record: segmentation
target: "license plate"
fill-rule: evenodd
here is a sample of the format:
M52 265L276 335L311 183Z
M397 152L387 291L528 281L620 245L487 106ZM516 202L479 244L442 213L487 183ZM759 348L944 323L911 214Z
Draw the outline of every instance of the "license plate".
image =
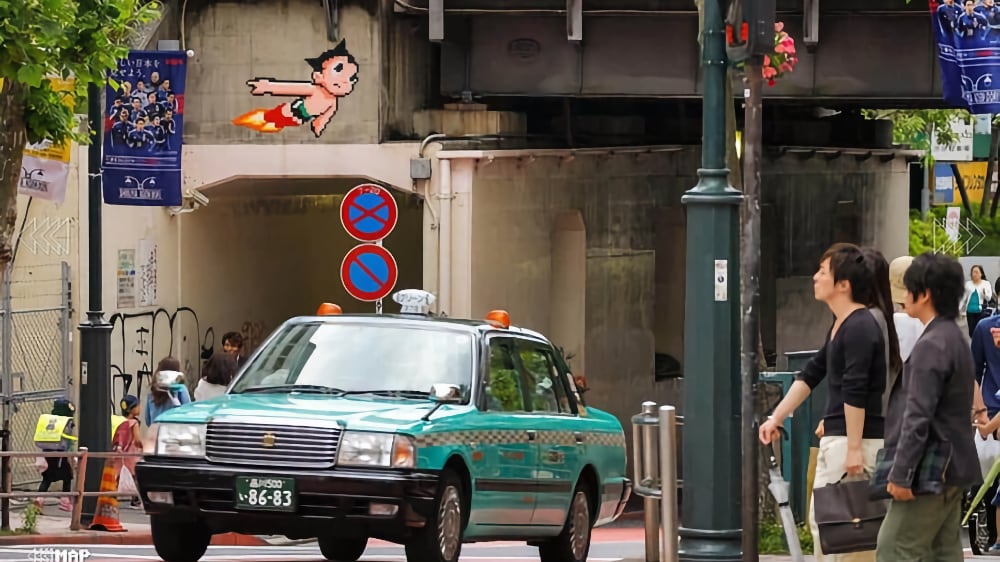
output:
M296 497L295 480L291 478L261 477L235 477L235 509L253 510L296 511Z

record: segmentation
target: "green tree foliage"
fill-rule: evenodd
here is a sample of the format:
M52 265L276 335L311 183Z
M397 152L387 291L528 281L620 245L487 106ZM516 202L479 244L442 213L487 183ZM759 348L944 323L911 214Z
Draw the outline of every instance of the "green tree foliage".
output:
M140 27L159 16L159 3L143 0L0 0L0 156L0 268L10 260L13 231L16 218L17 186L21 171L22 154L27 142L38 142L47 139L57 144L71 140L87 143L88 135L79 133L79 124L72 108L63 103L66 92L55 91L49 78L75 78L75 91L69 93L79 100L85 98L89 84L104 85L106 73L117 67L117 61L128 54L128 41Z
M956 135L952 129L952 123L953 119L967 118L968 114L965 110L949 109L920 109L914 110L890 109L888 110L862 110L864 116L869 119L885 119L891 121L893 125L893 143L899 145L909 145L912 149L924 151L926 163L933 163L930 157L931 145L931 131L935 132L940 142L949 143L956 141Z

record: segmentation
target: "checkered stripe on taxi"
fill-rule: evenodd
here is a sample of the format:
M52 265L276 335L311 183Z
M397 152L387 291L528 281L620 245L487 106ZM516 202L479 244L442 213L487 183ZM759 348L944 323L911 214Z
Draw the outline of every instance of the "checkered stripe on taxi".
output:
M468 445L474 443L478 445L528 443L528 432L524 430L469 430L467 431L441 432L418 435L415 442L418 447L427 447L457 445ZM583 432L584 444L603 446L625 447L625 436L621 433L595 432ZM576 432L570 431L538 431L534 443L553 445L576 445Z

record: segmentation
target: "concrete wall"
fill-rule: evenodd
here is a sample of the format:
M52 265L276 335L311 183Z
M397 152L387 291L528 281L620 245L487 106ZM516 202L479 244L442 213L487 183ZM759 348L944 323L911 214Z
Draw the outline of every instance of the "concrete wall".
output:
M231 119L257 108L271 108L294 99L290 97L252 96L246 82L257 77L267 77L282 81L310 81L311 68L303 59L315 57L336 45L327 38L326 15L321 2L305 0L281 0L273 2L230 2L191 3L187 10L186 46L197 54L189 61L185 97L184 143L197 144L253 143L258 144L325 143L369 143L378 140L379 105L381 98L380 44L373 2L340 3L340 36L359 65L358 82L350 95L340 99L338 111L319 139L305 126L288 128L278 133L262 133L233 125Z
M677 294L664 272L676 262L658 264L657 241L667 244L663 257L683 256L684 237L670 239L656 228L674 228L663 216L678 217L680 195L693 184L698 154L689 150L679 153L627 154L610 156L540 157L533 159L498 158L488 165L486 159L479 162L472 188L472 312L479 317L492 308L508 308L514 323L550 334L567 320L571 310L584 306L582 338L554 342L571 352L585 349L585 365L577 357L570 361L572 369L586 374L593 390L588 401L627 420L642 400L670 401L677 382L653 383L653 358L659 344L674 351L683 323L683 292ZM559 269L573 266L556 250L570 212L579 210L586 239L583 260L585 301L575 300L572 292L551 284ZM683 277L683 268L673 272ZM658 268L663 282L657 283Z
M773 279L773 287L762 286L762 317L765 346L770 345L777 353L778 369L785 369L784 352L816 349L822 343L831 323L829 308L813 299L812 280L819 257L833 243L841 240L878 248L889 261L908 252L908 229L909 173L904 158L897 158L885 163L873 158L861 160L846 155L831 159L819 157L804 159L795 156L771 157L763 168L762 179L763 202L772 207L762 226L762 255L776 263L762 264L764 269L774 269L773 276L763 276L762 283Z

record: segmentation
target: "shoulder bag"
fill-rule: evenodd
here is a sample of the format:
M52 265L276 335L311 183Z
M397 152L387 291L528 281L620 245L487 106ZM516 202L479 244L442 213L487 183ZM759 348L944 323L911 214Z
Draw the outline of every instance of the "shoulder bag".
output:
M875 550L880 527L888 508L888 502L881 500L871 500L869 496L870 481L864 480L844 481L843 476L840 481L814 489L814 516L817 523L822 552L826 554L841 554Z

